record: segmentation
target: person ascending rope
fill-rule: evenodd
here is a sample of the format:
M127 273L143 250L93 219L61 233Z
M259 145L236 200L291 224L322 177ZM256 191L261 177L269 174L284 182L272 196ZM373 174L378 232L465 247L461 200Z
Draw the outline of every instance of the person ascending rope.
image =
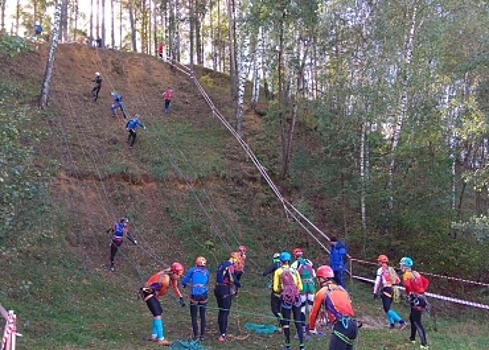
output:
M146 128L143 123L139 120L139 115L137 114L126 123L126 128L129 132L127 142L130 146L131 147L133 147L134 143L135 143L137 134L136 131L137 127L142 127L140 128L146 129Z
M379 291L381 291L381 297L383 308L385 312L391 329L395 329L395 324L399 322L399 329L403 330L408 326L405 322L391 307L395 294L400 292L395 287L395 285L400 283L400 279L393 267L389 267L389 258L385 255L378 255L377 261L380 266L376 274L373 292L373 297L376 301Z
M329 350L352 350L354 342L358 334L358 328L362 325L358 321L354 319L354 313L349 295L344 288L336 284L335 279L335 274L330 266L323 265L319 267L316 273L321 289L316 293L312 311L309 320L309 331L312 335L317 333L315 328L317 317L323 306L327 312L329 324L333 324L331 340L330 339Z
M302 283L299 275L297 271L289 266L291 259L291 254L288 252L282 252L279 258L282 266L276 270L274 274L273 287L273 291L280 295L281 300L282 326L285 339L285 345L283 350L290 350L291 341L290 336L290 324L291 316L293 316L294 322L299 340L299 349L304 350L304 340L303 323L301 320L300 297L300 290L302 290Z
M203 341L206 328L206 307L208 300L209 271L206 267L206 259L203 257L198 257L195 262L195 267L191 268L181 282L185 289L190 281L191 286L190 299L190 311L193 333L193 339ZM198 313L200 314L200 335L199 337L197 317Z
M126 217L120 219L119 223L115 223L105 232L112 233L112 238L110 246L110 268L109 266L110 271L115 271L114 262L115 256L119 248L123 242L124 234L131 242L136 245L137 241L130 235L128 227L129 221Z
M99 72L96 72L95 75L95 79L92 80L95 84L91 91L91 95L94 102L96 102L98 98L99 93L101 88L102 83L102 79Z
M120 109L123 115L124 119L128 118L127 117L124 107L124 103L122 102L123 98L123 96L119 94L115 91L112 91L111 94L113 97L113 103L111 106L111 113L112 117L115 117L116 115L116 110L119 109Z
M281 318L282 320L281 309L281 305L280 294L274 292L272 286L273 288L273 281L270 287L271 291L271 295L270 300L271 310L273 314L276 318L279 326L279 333L283 332L282 331ZM266 270L262 274L262 276L266 276L270 275L273 277L276 270L281 267L280 260L280 253L275 253L272 258L272 262Z
M228 323L228 319L232 303L232 297L238 292L238 288L242 287L235 274L234 265L238 260L238 259L233 253L230 258L219 265L216 272L216 280L214 292L217 302L219 310L218 313L218 324L220 335L218 339L219 342L225 342Z
M428 304L425 295L425 293L429 285L429 281L424 276L420 275L417 271L413 270L414 262L410 257L403 257L400 261L400 266L403 272L402 278L406 293L406 297L409 302L411 307L409 319L410 320L411 328L410 340L414 345L415 341L416 332L418 333L421 342L420 349L429 349L427 342L426 333L421 321L422 314Z
M306 333L306 329L308 318L312 309L313 301L314 303L315 283L316 274L313 267L313 263L310 260L303 257L303 250L300 248L295 248L293 251L293 257L297 260L292 263L291 267L297 270L300 276L303 288L300 290L301 306L301 319L303 323L304 333Z
M151 276L145 284L139 291L141 297L148 307L153 316L151 340L158 343L160 345L170 346L171 342L165 339L164 330L164 324L162 318L163 311L160 303L159 298L165 295L171 283L171 285L176 296L179 298L180 306L185 307L186 304L180 291L178 288L178 281L185 271L183 265L175 261L170 267L158 272Z

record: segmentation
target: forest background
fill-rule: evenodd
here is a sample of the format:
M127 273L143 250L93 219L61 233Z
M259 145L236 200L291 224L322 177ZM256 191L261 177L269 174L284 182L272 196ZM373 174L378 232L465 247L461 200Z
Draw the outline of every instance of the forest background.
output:
M343 1L339 2L237 1L137 1L102 1L90 1L90 12L82 15L75 1L59 1L56 12L54 2L34 1L16 10L12 35L23 26L30 29L38 19L48 34L57 17L47 16L51 11L59 16L59 42L84 41L100 36L106 45L125 51L153 54L157 43L163 40L169 57L187 64L205 86L216 89L225 86L210 71L201 70L203 66L228 74L229 87L218 91L217 96L229 96L230 102L219 106L232 106L232 122L237 133L249 141L260 161L286 197L322 230L347 242L352 256L372 261L381 252L395 260L405 255L412 255L420 270L483 282L489 279L486 261L488 227L487 118L488 8L484 1L441 1L435 4L427 1ZM26 203L32 200L32 191L44 191L45 179L33 177L32 158L27 156L17 126L4 136L3 148L1 177L3 240L13 239L11 228L24 230L41 223L26 220L32 213ZM272 203L273 196L255 189L250 204L255 230L267 235L270 229L263 212L281 207ZM297 226L281 225L283 232L292 234L279 244L286 249L292 244L316 250L314 240ZM468 295L483 301L488 297L486 288L452 288L447 281L438 281L437 289L457 296ZM237 169L220 171L219 176L239 185L252 181L260 183L259 176ZM260 116L260 130L246 128L249 115ZM6 32L5 1L1 1L1 28ZM88 17L89 27L81 29L76 25ZM263 256L278 249L267 243ZM41 239L49 238L49 230L42 230ZM126 173L122 168L108 172ZM106 12L110 7L109 16L95 15ZM242 213L241 220L252 220ZM122 35L115 36L116 27Z

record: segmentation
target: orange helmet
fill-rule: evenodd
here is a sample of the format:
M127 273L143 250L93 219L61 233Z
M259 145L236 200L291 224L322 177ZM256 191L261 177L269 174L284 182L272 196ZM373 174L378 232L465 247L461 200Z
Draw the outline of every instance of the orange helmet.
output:
M293 257L296 258L303 256L303 252L301 248L295 248L292 253Z
M230 256L230 260L234 263L236 263L240 261L241 257L239 253L237 252L232 252Z
M387 256L385 255L379 255L377 259L377 262L380 263L384 263L388 264L389 262L389 260Z
M203 257L198 257L195 262L196 267L197 266L204 267L206 266L206 259Z
M243 253L246 254L247 249L244 245L240 245L238 248L238 252L239 251Z
M183 265L177 262L174 262L171 266L171 272L179 276L183 275L184 269Z
M324 266L320 266L316 272L316 276L319 278L320 277L325 279L329 279L334 278L334 273L331 267L326 265L322 265Z

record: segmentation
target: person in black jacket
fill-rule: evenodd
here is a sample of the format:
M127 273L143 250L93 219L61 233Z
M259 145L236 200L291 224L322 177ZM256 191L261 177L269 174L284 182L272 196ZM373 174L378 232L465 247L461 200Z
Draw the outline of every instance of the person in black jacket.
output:
M96 72L95 75L95 79L91 81L94 82L96 84L93 88L91 92L92 97L94 102L96 102L98 98L99 93L101 88L102 83L102 79L99 72Z
M273 314L276 318L278 322L279 326L279 333L281 333L281 323L280 321L282 317L281 312L281 304L280 295L276 294L272 288L271 293L271 298L270 300L271 310ZM272 258L272 262L266 270L262 274L262 276L266 276L270 275L273 276L274 272L281 266L279 256L280 258L280 253L275 253Z

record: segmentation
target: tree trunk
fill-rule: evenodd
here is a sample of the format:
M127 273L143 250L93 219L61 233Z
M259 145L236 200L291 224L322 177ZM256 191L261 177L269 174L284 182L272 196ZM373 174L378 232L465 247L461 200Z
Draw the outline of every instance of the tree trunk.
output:
M102 9L101 14L102 12L101 31L102 47L106 47L106 24L105 20L106 6L106 0L101 0Z
M94 0L90 0L90 6L89 25L89 41L90 45L93 45L94 40L93 25L93 10Z
M136 30L135 21L135 15L133 9L133 0L130 0L128 4L129 16L131 32L131 40L133 52L137 52Z
M255 48L253 56L253 86L251 102L251 109L255 110L259 99L260 89L260 75L259 73L261 69L260 65L263 59L263 31L262 27L259 27L255 42Z
M54 68L55 54L58 42L60 27L61 20L62 0L58 0L55 11L54 24L53 30L51 34L51 39L47 62L46 61L46 66L44 78L42 83L41 92L38 100L38 104L39 108L43 110L47 107L49 98L49 93L51 80Z
M6 1L8 0L2 0L0 4L1 7L0 8L1 13L0 18L0 34L6 33L5 32L5 17Z
M62 0L61 16L60 33L59 42L63 42L68 40L68 0Z
M193 0L189 0L189 24L190 28L189 32L190 50L189 57L190 55L190 69L193 73L194 69L194 49L195 51L194 42L194 24L195 24L194 20L195 10L194 6L194 2Z
M228 15L229 23L229 53L230 63L229 68L231 84L231 95L236 101L238 94L238 80L236 60L235 56L237 43L236 42L236 30L235 7L234 0L227 0Z
M115 48L115 7L114 0L110 0L111 12L110 24L111 26L111 47L114 48Z

